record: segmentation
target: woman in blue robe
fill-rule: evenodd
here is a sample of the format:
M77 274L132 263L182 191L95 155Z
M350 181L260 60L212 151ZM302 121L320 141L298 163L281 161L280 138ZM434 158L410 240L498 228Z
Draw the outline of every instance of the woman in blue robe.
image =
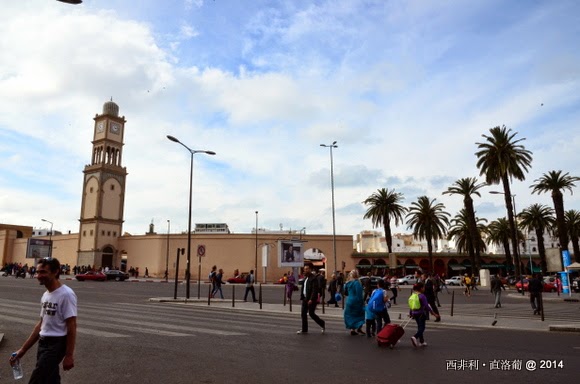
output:
M352 270L349 274L348 279L344 287L345 302L344 315L344 320L346 328L350 330L350 335L355 335L359 334L364 335L365 333L362 329L362 327L365 323L365 316L363 296L363 287L359 280L359 275L357 270Z

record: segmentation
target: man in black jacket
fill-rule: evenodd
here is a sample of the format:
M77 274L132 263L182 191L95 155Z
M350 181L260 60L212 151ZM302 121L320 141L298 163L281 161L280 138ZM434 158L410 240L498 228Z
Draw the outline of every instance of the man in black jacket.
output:
M309 262L304 265L304 278L302 286L300 288L300 298L302 301L301 314L302 326L301 330L297 331L297 334L308 334L308 323L307 314L322 328L322 333L325 334L325 321L318 317L315 312L320 290L318 282L316 278L312 273L313 265Z
M528 285L528 289L530 296L530 301L532 308L534 311L534 315L539 315L542 309L541 304L541 296L543 289L543 282L539 274L535 274L533 278L529 280Z

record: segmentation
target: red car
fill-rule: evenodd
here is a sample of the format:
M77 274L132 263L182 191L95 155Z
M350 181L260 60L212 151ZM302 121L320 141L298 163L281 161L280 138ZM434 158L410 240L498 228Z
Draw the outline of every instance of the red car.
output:
M249 273L241 273L240 275L227 279L227 283L234 284L245 284L246 282L246 278Z
M543 292L556 292L558 289L557 285L555 281L550 281L544 278L543 283ZM519 279L515 285L515 286L518 292L522 292L522 283ZM529 280L527 279L523 279L524 285L524 291L528 291Z
M75 278L79 281L91 280L98 281L106 281L107 279L106 275L104 273L92 271L89 271L83 274L79 274L75 275Z

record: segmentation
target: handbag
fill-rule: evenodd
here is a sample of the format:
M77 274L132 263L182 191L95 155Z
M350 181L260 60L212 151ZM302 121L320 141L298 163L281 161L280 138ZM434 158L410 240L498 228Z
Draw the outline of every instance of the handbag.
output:
M340 293L337 292L335 295L335 301L337 302L341 301L342 297Z

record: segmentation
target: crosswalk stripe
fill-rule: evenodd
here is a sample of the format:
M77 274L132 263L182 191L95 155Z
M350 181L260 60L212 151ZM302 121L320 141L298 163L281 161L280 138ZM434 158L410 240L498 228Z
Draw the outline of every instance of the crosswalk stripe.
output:
M77 330L78 333L86 334L101 337L113 338L114 337L128 337L128 335L97 330L84 328L85 327L78 327ZM22 324L31 325L33 326L37 324L38 320L27 319L11 316L0 314L0 319L6 320L12 322Z

